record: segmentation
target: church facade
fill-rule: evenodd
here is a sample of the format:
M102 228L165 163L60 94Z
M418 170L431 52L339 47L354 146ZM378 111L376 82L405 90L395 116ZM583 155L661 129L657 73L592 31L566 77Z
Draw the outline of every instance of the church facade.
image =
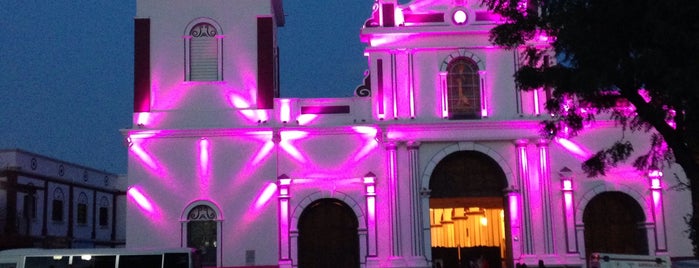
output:
M365 83L356 89L355 98L279 98L277 28L285 25L282 0L211 0L206 2L138 0L135 26L134 106L133 127L122 131L129 148L126 237L127 247L192 247L200 249L205 266L236 267L513 267L517 264L586 267L589 253L598 252L686 257L692 255L684 218L690 211L689 192L670 190L684 175L676 164L651 172L641 172L628 165L619 165L602 177L588 178L580 168L582 161L623 137L633 143L638 153L648 150L649 134L624 132L610 120L598 119L577 136L542 140L540 121L548 117L543 106L550 92L545 89L527 92L517 90L512 77L520 61L519 52L492 46L487 37L499 18L479 5L480 1L460 0L375 0L371 17L359 28L369 65ZM547 37L539 36L532 44L546 46Z

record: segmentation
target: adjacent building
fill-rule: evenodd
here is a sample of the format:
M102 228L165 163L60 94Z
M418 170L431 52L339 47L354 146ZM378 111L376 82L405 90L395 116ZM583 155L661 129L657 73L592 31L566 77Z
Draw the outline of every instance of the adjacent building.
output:
M205 265L224 267L263 266L296 267L513 267L517 264L585 267L590 252L663 255L682 257L692 255L684 218L690 211L689 192L670 190L684 175L680 168L671 164L661 170L641 172L628 165L620 165L601 177L589 178L580 170L581 162L622 137L634 143L639 154L647 150L649 134L625 132L602 117L577 136L542 140L540 120L550 117L543 109L550 90L518 91L512 77L521 60L518 50L506 50L492 45L487 38L499 18L472 0L377 0L367 6L373 15L358 27L368 61L368 75L353 97L309 99L279 98L277 28L285 25L282 0L189 1L138 0L135 24L135 70L133 127L122 131L129 148L126 236L128 247L186 246L200 248ZM547 36L539 36L532 45L547 46Z
M123 247L125 243L125 214L126 210L125 179L114 174L17 149L0 150L0 233L0 249L30 247L53 248L114 247Z

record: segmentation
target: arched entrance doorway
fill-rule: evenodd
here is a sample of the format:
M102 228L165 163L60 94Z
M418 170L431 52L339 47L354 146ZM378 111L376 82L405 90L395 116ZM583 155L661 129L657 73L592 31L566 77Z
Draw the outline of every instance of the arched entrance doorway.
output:
M643 210L637 202L630 196L621 192L605 192L599 194L591 199L585 208L583 214L585 249L588 256L594 252L598 252L624 254L639 254L643 255L648 254L648 249L647 234L642 225L645 221L645 216Z
M430 213L432 256L435 267L482 267L497 268L504 267L510 253L509 246L509 218L503 191L507 186L507 180L505 174L497 162L487 155L477 151L459 151L448 155L437 164L430 178Z
M305 208L299 219L298 228L299 232L298 243L298 259L299 267L312 268L336 267L341 268L359 268L359 248L358 221L352 209L346 204L336 199L327 198L315 201Z

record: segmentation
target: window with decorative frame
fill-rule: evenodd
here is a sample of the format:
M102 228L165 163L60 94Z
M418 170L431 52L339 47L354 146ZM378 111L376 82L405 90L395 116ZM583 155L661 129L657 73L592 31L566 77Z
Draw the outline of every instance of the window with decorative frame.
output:
M54 221L63 221L64 201L64 194L62 189L58 187L54 189L53 193L52 208L51 219Z
M105 228L109 226L109 201L106 196L102 196L100 200L99 207L99 226L103 228Z
M186 28L185 37L185 80L190 81L218 81L222 80L222 37L220 27L212 20L204 18L200 18L191 22Z
M481 88L478 67L474 61L466 57L458 57L449 62L447 69L447 93L448 119L472 119L481 118Z
M438 92L441 110L441 117L452 120L457 119L479 119L487 117L489 112L487 102L485 63L477 55L465 49L459 49L446 57L442 62L440 67Z
M76 220L77 224L82 225L86 225L88 222L88 200L87 196L84 192L80 192L79 197L78 195L77 214L77 218Z

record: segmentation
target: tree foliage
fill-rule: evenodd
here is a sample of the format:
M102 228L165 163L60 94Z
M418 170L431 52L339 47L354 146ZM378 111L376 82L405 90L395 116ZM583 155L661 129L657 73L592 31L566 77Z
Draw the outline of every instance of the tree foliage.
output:
M690 226L690 236L695 246L695 255L699 256L697 248L699 229L699 169L696 158L699 146L699 41L699 21L694 17L699 11L699 1L692 0L481 0L489 9L501 15L504 21L491 31L491 41L498 45L522 51L524 62L515 75L516 85L523 90L546 88L555 89L546 107L555 116L543 122L543 133L551 138L563 134L576 135L587 122L602 114L609 116L626 131L651 131L650 150L634 160L633 165L641 170L662 168L664 163L672 159L683 168L688 179L686 183L691 188L693 213L687 220ZM583 170L590 176L604 175L605 171L619 163L628 159L633 151L633 145L622 138L612 146L600 151L583 163ZM558 64L547 64L546 55L554 57ZM548 44L541 45L541 35L548 38Z

